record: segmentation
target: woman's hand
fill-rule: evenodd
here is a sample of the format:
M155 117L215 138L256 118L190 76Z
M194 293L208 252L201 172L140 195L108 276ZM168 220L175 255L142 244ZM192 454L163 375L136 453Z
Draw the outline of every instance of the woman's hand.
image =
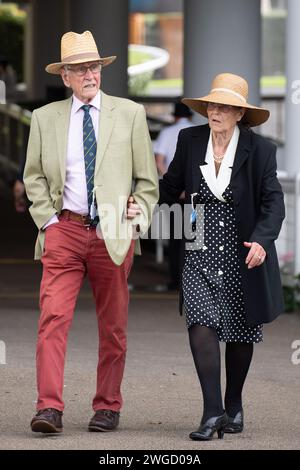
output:
M255 242L244 242L244 246L248 248L250 248L250 250L245 261L248 266L248 270L249 269L262 265L264 261L266 256L266 252L263 247L259 244Z
M141 210L139 205L136 203L135 202L133 196L130 196L127 202L127 206L126 217L127 219L132 220L138 215L141 214Z

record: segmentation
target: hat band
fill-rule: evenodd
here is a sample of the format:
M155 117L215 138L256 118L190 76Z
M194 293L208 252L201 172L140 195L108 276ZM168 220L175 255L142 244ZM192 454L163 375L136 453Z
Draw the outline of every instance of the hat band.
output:
M211 90L211 93L216 92L224 92L229 93L237 97L243 101L243 102L247 103L246 99L240 94L230 89L224 88L215 88Z
M86 57L90 58L94 58L100 60L100 57L98 53L94 52L86 52L84 53L76 54L65 57L62 60L62 62L70 62L78 60L85 59Z

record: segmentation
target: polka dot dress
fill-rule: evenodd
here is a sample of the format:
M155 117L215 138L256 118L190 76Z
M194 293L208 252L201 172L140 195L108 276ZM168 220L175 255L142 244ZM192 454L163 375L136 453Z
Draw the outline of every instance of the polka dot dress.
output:
M229 342L236 342L257 343L263 341L262 325L248 326L245 322L245 308L237 248L237 236L231 188L229 185L223 194L224 202L220 201L211 191L202 176L197 204L196 235L195 250L186 250L182 281L185 313L188 328L195 324L215 328L220 341Z

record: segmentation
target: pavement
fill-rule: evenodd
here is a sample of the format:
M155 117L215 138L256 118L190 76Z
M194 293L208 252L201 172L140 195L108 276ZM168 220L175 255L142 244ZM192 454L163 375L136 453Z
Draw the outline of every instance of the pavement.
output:
M144 257L136 259L130 280L133 287L130 304L127 360L122 390L124 400L119 429L112 433L88 433L87 426L92 413L91 403L95 390L98 341L94 305L88 284L84 285L79 298L69 338L65 374L64 396L65 402L63 435L50 436L31 433L29 423L35 411L36 396L35 379L35 347L38 317L38 291L41 272L40 265L32 262L31 257L33 247L34 233L30 220L25 215L16 218L2 228L0 242L0 340L6 345L6 364L0 364L0 449L41 449L140 450L167 450L300 449L300 364L292 364L292 353L296 359L300 357L291 346L293 342L300 339L300 313L283 314L273 323L264 327L264 342L256 346L253 360L244 391L245 429L242 434L226 435L223 440L216 439L205 443L191 441L187 435L198 427L202 409L202 398L190 352L184 318L179 316L177 294L152 290L148 286L162 285L167 282L167 270L165 265L156 265L152 247L146 247ZM224 363L224 348L222 344L222 355Z

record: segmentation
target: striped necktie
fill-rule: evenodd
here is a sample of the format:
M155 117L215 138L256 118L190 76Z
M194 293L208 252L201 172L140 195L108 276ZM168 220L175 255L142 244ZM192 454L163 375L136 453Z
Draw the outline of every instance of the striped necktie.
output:
M97 147L97 143L95 133L91 116L90 111L91 105L83 105L82 108L84 110L83 125L83 145L84 153L85 169L87 189L88 201L89 214L93 199L94 177L95 164Z

